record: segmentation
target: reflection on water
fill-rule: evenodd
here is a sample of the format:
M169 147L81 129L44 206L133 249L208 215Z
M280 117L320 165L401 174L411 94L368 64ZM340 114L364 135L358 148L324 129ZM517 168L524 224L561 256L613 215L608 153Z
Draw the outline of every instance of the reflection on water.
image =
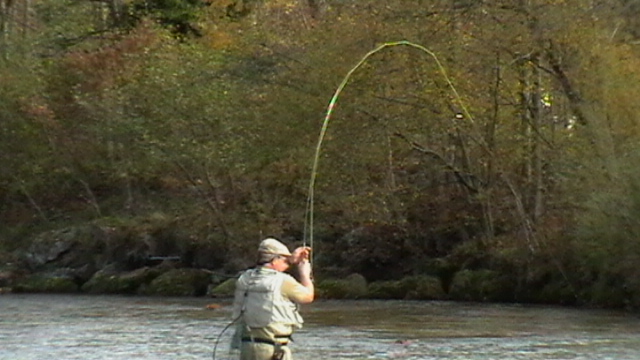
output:
M0 297L0 360L65 359L210 359L211 335L215 330L216 322L211 322L202 309L202 300L170 300L118 297L9 295Z
M305 328L296 334L293 348L296 359L463 359L467 360L552 359L598 359L635 360L640 358L640 322L637 316L618 312L545 307L437 302L364 301L320 301L304 307ZM150 298L144 297L41 295L2 295L0 299L0 360L81 359L212 359L213 346L219 336L220 341L215 360L228 360L228 345L232 330L222 331L231 319L229 306L211 311L204 307L213 300L205 298Z

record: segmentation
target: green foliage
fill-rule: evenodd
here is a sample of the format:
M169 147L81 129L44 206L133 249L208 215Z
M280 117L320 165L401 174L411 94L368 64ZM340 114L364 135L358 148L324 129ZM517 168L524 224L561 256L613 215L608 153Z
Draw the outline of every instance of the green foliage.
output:
M582 209L577 215L574 230L575 237L574 244L577 251L577 260L585 275L580 281L593 285L593 289L586 294L587 299L599 304L603 303L620 305L638 296L638 279L639 274L636 264L640 259L640 244L637 240L640 235L640 227L636 220L640 213L640 186L637 169L638 155L634 152L625 158L625 168L621 171L620 176L592 191L582 204Z
M38 169L41 165L37 163L31 163L31 160L46 153L46 147L40 142L45 140L40 136L41 120L46 121L47 110L42 103L38 103L37 93L40 89L38 79L36 75L37 68L26 66L18 66L8 63L3 63L0 67L0 76L3 80L3 85L0 91L0 116L3 120L0 124L0 158L3 165L0 169L0 181L5 184L13 183L12 178L28 179L37 176L37 172L43 169ZM44 119L38 118L44 115Z
M461 270L454 276L449 293L450 298L454 300L467 301L487 301L491 302L500 301L512 301L514 294L514 285L508 275L497 272L498 271L480 269L482 270Z
M567 283L566 279L556 279L545 284L541 289L536 289L536 290L533 298L528 301L532 302L547 304L553 304L574 305L580 303L580 300L576 296L575 290ZM609 293L609 299L599 304L604 304L616 298ZM604 298L599 299L604 301Z
M637 172L639 53L631 43L635 29L619 29L621 8L602 9L596 18L579 0L522 2L518 4L458 2L339 1L320 9L299 1L127 1L121 9L98 2L42 0L31 4L22 23L7 14L0 67L0 219L14 229L58 228L64 223L100 219L144 219L157 212L189 229L184 249L219 249L223 259L203 257L232 272L252 263L255 240L267 234L302 239L312 155L332 93L361 57L380 44L404 39L426 46L437 55L448 74L446 79L430 57L412 48L394 46L372 56L352 77L336 103L321 155L316 186L315 231L335 240L355 229L382 224L399 230L339 246L361 270L369 264L380 277L397 278L405 274L436 272L448 283L454 268L506 270L547 246L578 257L561 257L570 277L587 297L601 304L608 288L633 303L639 296L637 277L639 191ZM467 274L485 285L473 290L475 298L506 298L502 282L493 283L482 274ZM510 238L519 250L494 256L495 237ZM440 271L425 268L422 256L450 256ZM424 297L421 292L412 295L387 283L393 296ZM463 111L447 80L451 81L470 113ZM11 230L7 241L25 238L19 230ZM562 294L564 285L551 285L549 294ZM564 246L546 244L539 239L554 239Z
M102 20L102 13L99 9L100 4L71 0L44 0L35 2L33 12L37 30L34 32L30 50L37 56L58 56L72 47L85 48L97 34L103 31L105 27Z
M184 36L193 35L200 36L201 32L196 25L199 13L203 7L207 6L206 2L199 0L134 0L129 5L129 12L128 14L131 24L129 25L134 27L144 18L149 16L153 18L176 34Z

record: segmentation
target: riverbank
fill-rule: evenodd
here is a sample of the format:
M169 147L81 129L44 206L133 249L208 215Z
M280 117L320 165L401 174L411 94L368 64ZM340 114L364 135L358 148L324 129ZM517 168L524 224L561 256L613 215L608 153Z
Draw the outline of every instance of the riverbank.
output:
M319 239L314 254L314 272L319 299L444 300L482 302L549 304L629 309L636 310L640 302L637 291L626 283L590 281L576 265L575 259L569 251L560 249L532 252L475 241L463 242L440 254L430 255L426 252L411 251L416 245L387 228L360 229L336 238ZM239 272L254 265L255 244L251 242L226 243L196 239L161 216L156 216L132 224L93 222L38 233L11 251L0 251L0 293L51 293L210 297L227 297L232 295L234 281ZM295 240L284 238L290 246L300 245Z

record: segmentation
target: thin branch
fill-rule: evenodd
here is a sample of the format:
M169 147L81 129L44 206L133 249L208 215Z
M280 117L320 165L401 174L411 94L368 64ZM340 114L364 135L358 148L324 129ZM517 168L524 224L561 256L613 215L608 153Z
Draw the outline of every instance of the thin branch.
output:
M14 176L14 180L19 184L20 189L25 196L28 200L31 205L36 211L41 218L47 223L50 223L50 221L47 217L42 209L33 198L28 191L24 185L23 181Z
M95 211L98 217L102 217L100 206L94 193L91 189L88 183L79 177L78 176L76 180L82 184L90 200L91 204Z
M552 72L560 84L565 94L569 100L570 105L573 112L577 118L578 123L582 125L587 125L588 123L587 119L580 106L583 102L583 100L579 93L575 90L569 78L562 67L560 60L557 56L555 47L553 43L549 41L549 45L546 51L546 56L551 67Z
M411 148L422 153L430 156L436 159L442 163L446 168L452 172L458 181L462 185L476 195L479 191L478 187L467 179L471 177L477 180L479 179L477 177L470 174L464 174L452 164L446 161L446 159L439 153L424 147L416 142L409 139L403 134L399 132L395 132L393 135L401 139L411 146Z
M504 174L501 174L501 177L513 195L516 209L517 212L522 221L522 227L530 250L533 254L540 246L537 240L533 231L532 221L529 218L519 195L514 186Z
M225 224L222 220L222 212L217 205L202 189L199 183L192 175L186 167L180 162L174 159L172 161L183 173L187 179L209 207L213 212L216 216L218 223L224 234L228 239L230 236L229 231ZM213 182L211 178L207 172L207 179L209 186L214 186Z

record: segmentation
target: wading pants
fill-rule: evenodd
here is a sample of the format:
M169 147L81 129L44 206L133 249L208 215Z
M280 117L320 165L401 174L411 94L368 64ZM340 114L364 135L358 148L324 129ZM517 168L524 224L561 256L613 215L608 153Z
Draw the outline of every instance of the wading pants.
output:
M284 352L282 360L292 360L291 351L287 345L276 345L264 343L245 341L243 341L241 345L240 360L272 360L276 349L276 346Z

